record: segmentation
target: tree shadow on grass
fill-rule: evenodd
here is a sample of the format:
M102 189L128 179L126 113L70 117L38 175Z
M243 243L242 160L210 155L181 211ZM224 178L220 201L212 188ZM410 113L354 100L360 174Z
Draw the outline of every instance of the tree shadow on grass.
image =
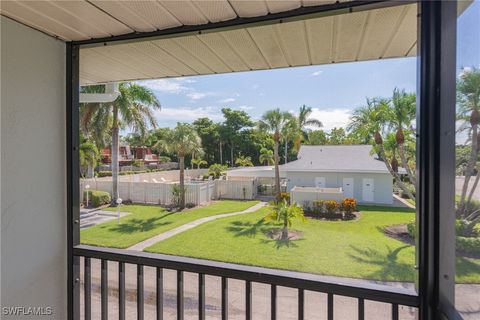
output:
M476 278L480 277L480 266L472 261L472 260L465 257L458 257L457 255L456 262L456 273L457 277L461 277L476 276Z
M173 222L164 222L158 221L165 217L156 217L152 218L146 219L141 219L133 218L116 225L112 226L108 226L109 231L125 234L129 234L139 232L146 232L158 227L171 224Z
M230 225L226 227L227 231L234 234L235 237L255 237L259 233L264 234L274 227L271 223L266 223L262 218L255 223L244 221L237 220L230 223Z
M349 256L358 263L373 265L380 268L376 271L365 275L365 279L373 279L385 281L413 281L414 277L414 269L413 265L403 263L398 261L398 256L401 251L410 247L409 245L398 247L392 250L389 246L386 246L387 252L381 252L381 251L369 248L361 248L351 245L350 246L354 252L353 254L349 253Z
M237 220L230 223L226 228L227 231L233 233L235 237L246 237L253 238L259 234L262 235L266 235L270 231L279 227L270 222L265 222L265 219L261 219L254 223L250 222ZM298 246L295 242L301 240L285 240L265 239L261 239L261 244L272 244L276 249L287 248L293 248Z

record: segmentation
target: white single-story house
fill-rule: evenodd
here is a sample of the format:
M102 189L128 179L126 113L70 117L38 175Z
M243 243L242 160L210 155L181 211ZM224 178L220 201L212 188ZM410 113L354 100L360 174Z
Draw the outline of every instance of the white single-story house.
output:
M286 183L286 192L292 192L293 187L295 192L304 192L301 198L310 197L306 194L312 194L313 188L324 195L317 195L314 200L327 198L331 188L341 188L344 197L354 197L359 203L388 204L393 204L393 178L383 162L374 156L371 145L302 145L299 151L297 159L286 164L280 165L280 176ZM258 166L228 170L227 175L228 179L258 178L259 180L274 179L274 166ZM404 168L399 168L400 175L404 173Z
M371 153L372 147L368 145L344 145L312 146L304 145L299 149L298 159L281 166L287 180L287 191L291 191L295 187L331 188L342 188L343 196L355 198L360 203L393 204L393 178L383 162L379 160Z

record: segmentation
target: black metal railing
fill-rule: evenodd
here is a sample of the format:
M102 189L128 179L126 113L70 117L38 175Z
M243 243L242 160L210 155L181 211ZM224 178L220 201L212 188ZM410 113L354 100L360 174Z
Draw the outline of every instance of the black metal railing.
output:
M92 312L92 297L91 286L92 266L91 259L97 259L101 260L100 271L100 290L101 320L108 319L108 263L118 263L118 319L125 319L126 298L125 291L125 264L131 264L136 265L137 281L136 299L137 319L144 319L144 266L156 268L155 303L157 320L163 320L164 269L176 271L176 319L184 320L184 272L194 273L198 275L198 319L205 320L205 275L221 277L221 320L228 320L229 286L229 279L242 280L245 284L245 319L252 320L252 283L262 283L270 286L270 314L272 320L277 319L277 287L284 287L297 289L298 315L299 320L304 319L305 307L305 291L324 293L328 296L326 307L328 320L334 320L334 296L356 298L358 319L368 319L365 314L365 302L370 301L387 303L391 305L391 320L399 320L399 306L418 308L419 300L415 292L406 289L366 283L359 284L347 279L343 282L333 281L319 275L247 266L190 258L106 248L93 247L80 244L73 249L73 254L77 257L83 257L84 263L83 281L84 289L84 320L90 320Z

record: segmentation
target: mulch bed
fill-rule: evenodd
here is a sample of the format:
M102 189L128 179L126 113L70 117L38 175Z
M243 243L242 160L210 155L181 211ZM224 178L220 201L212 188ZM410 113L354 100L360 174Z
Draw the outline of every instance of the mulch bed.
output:
M319 220L332 221L341 221L358 220L360 217L360 212L355 212L348 214L343 215L338 213L332 214L325 213L319 214L311 212L304 212L305 217L306 217Z
M274 240L281 240L282 230L282 228L276 228L269 230L266 234L266 236ZM303 234L303 232L295 230L290 230L289 228L288 233L288 240L298 240L302 238Z

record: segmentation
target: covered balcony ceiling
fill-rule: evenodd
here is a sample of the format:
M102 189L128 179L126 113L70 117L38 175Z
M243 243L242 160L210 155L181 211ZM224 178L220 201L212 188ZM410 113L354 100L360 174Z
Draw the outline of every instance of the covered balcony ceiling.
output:
M348 14L346 10L312 15L265 24L238 25L231 27L159 36L140 41L119 41L82 47L80 51L80 81L82 85L132 80L213 74L301 66L413 56L416 52L417 7L413 2L391 2L386 8L362 11L361 5ZM152 32L192 25L208 25L214 23L252 17L258 17L301 8L327 6L337 1L297 0L192 0L179 1L165 0L150 1L71 0L67 1L1 1L1 14L11 18L66 41L77 41L142 32Z

